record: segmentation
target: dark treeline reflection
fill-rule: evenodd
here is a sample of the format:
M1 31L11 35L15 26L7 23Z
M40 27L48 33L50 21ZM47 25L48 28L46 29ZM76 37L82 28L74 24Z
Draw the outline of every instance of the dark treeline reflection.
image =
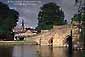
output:
M0 57L12 57L13 47L4 46L0 46Z

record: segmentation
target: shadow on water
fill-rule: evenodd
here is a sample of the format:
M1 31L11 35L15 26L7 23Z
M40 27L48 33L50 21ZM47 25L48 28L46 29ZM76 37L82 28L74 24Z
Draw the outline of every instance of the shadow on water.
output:
M0 57L12 57L13 47L4 46L0 46Z
M68 48L67 51L67 57L73 57L73 52L72 48Z
M67 51L67 57L85 57L85 52L84 52L81 50L77 50L70 48L68 48Z

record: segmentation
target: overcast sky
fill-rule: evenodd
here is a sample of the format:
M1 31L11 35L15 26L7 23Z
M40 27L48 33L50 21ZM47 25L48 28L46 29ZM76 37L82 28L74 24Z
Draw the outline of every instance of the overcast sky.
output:
M9 1L5 0L0 0L0 1L8 4L10 8L17 10L20 14L19 19L18 25L16 26L20 27L21 26L20 23L21 25L21 20L24 19L25 25L25 26L30 27L36 27L38 22L37 18L39 17L37 16L40 10L40 7L44 4L49 2L53 2L60 6L63 10L65 15L65 19L69 20L67 21L70 22L71 17L77 12L76 7L74 5L74 0L7 0ZM22 3L22 1L23 1L23 2ZM23 5L22 6L22 4L23 4Z

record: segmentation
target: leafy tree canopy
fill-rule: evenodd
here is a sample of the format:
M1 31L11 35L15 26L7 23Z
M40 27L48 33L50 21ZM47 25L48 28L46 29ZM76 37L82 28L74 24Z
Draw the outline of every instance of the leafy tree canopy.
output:
M13 31L12 30L16 25L17 23L16 22L18 21L19 13L13 9L11 9L7 6L9 5L3 4L5 3L0 2L0 33L7 33L5 32L9 33Z
M61 25L65 24L64 16L64 12L63 12L61 8L60 10L60 7L54 3L46 3L48 4L44 4L40 9L40 11L38 15L38 25L37 29L38 29L42 30L40 29L44 30L48 30L54 27L52 26L55 25Z
M73 21L77 21L82 20L80 21L85 21L85 13L81 13L83 14L75 14L72 18Z

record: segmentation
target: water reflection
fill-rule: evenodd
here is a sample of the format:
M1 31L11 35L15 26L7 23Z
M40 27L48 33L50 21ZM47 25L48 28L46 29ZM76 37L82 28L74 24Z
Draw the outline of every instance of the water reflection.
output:
M0 57L12 57L13 47L5 46L0 46Z
M13 57L36 57L36 51L35 46L31 45L22 45L18 46L14 46L13 51Z
M37 57L54 57L53 50L54 49L50 46L46 47L47 46L43 46L41 47L37 47Z
M82 52L81 54L83 55L80 57L85 57L85 50L83 51Z
M75 51L70 50L66 48L53 48L50 46L41 46L27 45L20 45L18 46L0 46L0 57L82 57L80 56L84 57L85 51L82 51L84 52L73 50Z
M37 47L37 55L40 55L37 57L66 57L67 56L66 53L66 48L53 48L49 46L43 46L41 47Z
M72 48L70 49L71 48L67 48L67 57L73 57L73 52Z

